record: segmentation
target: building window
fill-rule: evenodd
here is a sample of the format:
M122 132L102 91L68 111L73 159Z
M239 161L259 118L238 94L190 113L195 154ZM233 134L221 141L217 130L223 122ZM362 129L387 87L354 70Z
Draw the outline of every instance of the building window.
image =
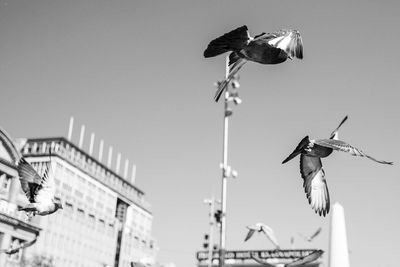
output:
M65 191L70 192L72 191L72 187L69 185L65 183L64 184L63 182L62 187Z
M88 217L89 225L90 227L94 228L95 226L95 216L91 214L89 214L89 219Z
M98 229L100 232L104 232L105 228L105 221L103 219L99 219L99 225Z
M78 175L77 178L78 176L78 181L83 185L87 184L86 183L86 181L82 176Z
M97 201L96 206L99 210L103 210L104 205L100 202L98 202Z
M85 213L83 209L78 208L77 211L76 222L79 222L77 223L83 224L85 220L84 221L85 217Z
M83 193L78 190L75 190L75 196L79 198L83 198Z
M12 179L8 179L6 174L1 174L0 177L0 194L3 194L9 192L10 184L10 180Z

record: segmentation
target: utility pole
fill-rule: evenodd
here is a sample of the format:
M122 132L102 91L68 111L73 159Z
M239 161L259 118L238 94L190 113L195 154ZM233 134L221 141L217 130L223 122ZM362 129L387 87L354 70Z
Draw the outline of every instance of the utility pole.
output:
M222 174L221 209L221 215L220 238L219 261L219 267L225 267L226 237L226 211L227 189L227 178L234 177L234 179L237 175L237 172L231 169L231 168L228 164L228 132L229 118L233 113L229 107L229 103L233 102L237 105L241 103L241 99L239 98L236 90L239 86L238 80L234 79L228 83L224 96L224 116L223 139L223 160L221 166L222 170ZM229 55L226 58L226 66L225 79L228 80L229 72ZM231 92L231 84L233 89Z

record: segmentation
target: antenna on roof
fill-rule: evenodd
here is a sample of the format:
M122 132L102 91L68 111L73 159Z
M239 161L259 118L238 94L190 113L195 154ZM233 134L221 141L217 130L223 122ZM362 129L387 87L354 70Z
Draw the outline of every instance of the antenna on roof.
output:
M129 160L127 158L125 161L124 174L124 176L123 174L124 179L127 179L128 173L129 164Z
M111 168L112 156L113 148L111 145L109 148L108 156L107 167L110 168Z
M89 155L92 156L94 144L95 135L92 131L90 141L89 151Z
M132 166L131 181L132 184L135 184L136 174L136 166L134 163Z
M116 173L119 174L120 169L121 157L121 153L118 153L117 157L116 166Z
M99 151L99 162L102 162L103 152L104 144L104 140L102 139L100 140Z
M71 116L70 118L69 127L67 139L70 141L71 141L72 137L72 132L73 128L74 118Z
M85 125L82 125L81 128L80 137L78 147L81 148L82 148L83 144L83 142L85 131Z

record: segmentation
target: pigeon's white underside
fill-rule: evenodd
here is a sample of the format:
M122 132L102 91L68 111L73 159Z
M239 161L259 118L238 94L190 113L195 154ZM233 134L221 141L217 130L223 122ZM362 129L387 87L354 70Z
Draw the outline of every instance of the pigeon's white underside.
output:
M326 181L325 179L325 175L320 158L316 157L312 157L301 154L300 159L300 169L301 175L304 180L303 186L305 190L308 199L311 206L317 213L326 215L325 214L329 212L330 205L330 201L329 194Z

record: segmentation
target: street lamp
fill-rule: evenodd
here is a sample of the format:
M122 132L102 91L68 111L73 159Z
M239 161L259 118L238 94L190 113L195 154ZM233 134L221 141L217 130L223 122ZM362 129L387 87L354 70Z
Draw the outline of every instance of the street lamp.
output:
M227 86L224 97L224 117L223 140L223 161L220 166L222 170L221 210L220 238L219 261L219 267L225 267L226 233L226 208L227 186L227 178L237 177L237 172L233 170L228 164L228 133L229 117L233 115L233 110L229 107L229 103L233 103L236 105L240 104L243 101L239 98L237 90L239 87L238 77L234 77L234 79L227 84ZM228 80L229 70L229 55L226 58L226 70L225 79Z

